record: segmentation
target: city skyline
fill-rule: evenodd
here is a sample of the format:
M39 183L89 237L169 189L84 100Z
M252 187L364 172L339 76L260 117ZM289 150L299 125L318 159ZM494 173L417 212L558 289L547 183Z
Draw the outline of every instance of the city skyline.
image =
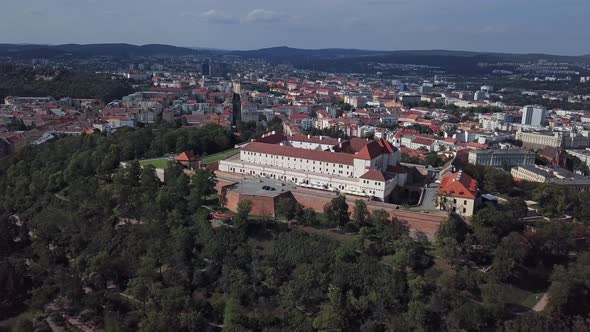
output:
M123 42L133 44L171 44L180 46L225 49L253 49L280 46L311 49L328 48L349 48L379 50L419 50L442 49L488 52L525 53L543 53L565 55L579 55L590 54L586 41L590 28L584 27L584 14L590 11L590 3L582 0L555 1L541 0L533 2L528 0L487 2L459 0L450 0L443 3L431 0L408 1L402 0L365 0L360 2L347 0L304 1L297 3L278 3L266 0L254 0L246 3L228 0L218 1L205 0L196 5L187 0L169 0L165 6L154 0L121 2L88 0L80 1L62 0L51 2L35 0L6 3L0 17L0 29L12 32L0 42L46 44ZM554 17L568 17L567 21L552 25Z

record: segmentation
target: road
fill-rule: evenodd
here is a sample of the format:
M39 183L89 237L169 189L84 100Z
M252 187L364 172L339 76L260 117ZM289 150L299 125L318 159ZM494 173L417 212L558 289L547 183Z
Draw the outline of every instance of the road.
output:
M423 194L423 198L421 204L420 203L420 208L424 210L435 210L436 208L435 200L436 196L439 186L439 184L435 183L433 183L428 185L428 187L424 190Z
M540 312L543 311L548 303L549 298L547 293L544 293L540 300L535 305L532 309L532 310L536 312Z

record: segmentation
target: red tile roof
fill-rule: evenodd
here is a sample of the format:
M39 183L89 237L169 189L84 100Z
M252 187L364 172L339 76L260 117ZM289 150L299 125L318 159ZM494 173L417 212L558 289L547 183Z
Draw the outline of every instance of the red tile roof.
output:
M434 140L432 139L421 137L416 137L413 142L414 143L422 145L432 146L430 145L434 144Z
M478 186L478 182L474 179L468 175L462 172L458 172L444 177L441 182L438 192L439 195L444 196L448 196L460 198L475 199L477 195Z
M356 155L357 158L367 160L371 160L377 157L383 153L382 148L375 142L370 142L361 149Z
M189 151L186 151L181 153L177 156L175 158L176 161L184 161L188 162L195 159L195 157L193 153Z
M386 171L389 173L407 174L407 171L403 166L399 165L389 165Z
M340 142L337 138L333 138L328 136L310 136L298 135L294 135L288 138L291 141L314 143L328 145L336 145L340 143Z
M355 155L343 153L314 150L277 145L256 142L252 142L242 149L242 151L269 154L297 158L320 161L348 165L354 165Z
M310 115L305 113L298 113L294 114L291 114L289 117L293 119L305 119L310 118Z
M374 169L369 169L366 173L361 176L360 177L360 178L365 179L384 182L386 181L385 175L381 171Z
M263 137L257 140L257 142L269 144L278 144L288 139L287 138L283 133L279 133L271 134L273 133L265 135Z

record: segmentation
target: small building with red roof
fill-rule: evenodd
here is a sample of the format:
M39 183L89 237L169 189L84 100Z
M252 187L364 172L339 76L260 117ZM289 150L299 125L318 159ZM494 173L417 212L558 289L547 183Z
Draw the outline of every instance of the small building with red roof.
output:
M174 157L175 161L182 165L183 167L191 169L199 168L200 167L200 163L198 158L193 152L189 151L185 151Z
M465 217L469 217L473 215L475 210L481 201L478 189L478 181L474 179L470 176L460 170L459 172L445 176L442 180L438 190L437 201L438 207L442 210L453 212Z

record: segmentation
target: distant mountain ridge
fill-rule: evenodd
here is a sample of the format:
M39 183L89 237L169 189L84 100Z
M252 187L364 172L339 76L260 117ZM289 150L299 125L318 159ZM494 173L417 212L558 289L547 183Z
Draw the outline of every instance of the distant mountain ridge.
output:
M105 43L103 44L82 44L42 45L27 45L5 44L0 44L0 56L27 57L49 57L62 56L67 54L71 54L75 56L90 56L94 55L115 56L150 56L161 55L178 56L195 54L201 51L188 48L160 44L136 45L121 43Z
M570 56L543 54L520 54L468 51L442 50L400 50L396 51L335 48L317 49L303 49L284 46L265 48L254 50L223 50L192 47L181 47L162 44L135 45L123 43L104 43L102 44L73 44L51 45L17 44L0 44L0 56L27 59L42 58L106 56L120 57L155 56L214 55L231 55L246 58L257 58L264 59L272 63L290 63L301 68L314 69L333 68L333 70L344 70L349 65L351 69L363 67L363 63L372 62L431 65L456 69L462 66L474 67L480 62L514 61L519 62L547 59L553 61L561 61L590 63L590 55Z

